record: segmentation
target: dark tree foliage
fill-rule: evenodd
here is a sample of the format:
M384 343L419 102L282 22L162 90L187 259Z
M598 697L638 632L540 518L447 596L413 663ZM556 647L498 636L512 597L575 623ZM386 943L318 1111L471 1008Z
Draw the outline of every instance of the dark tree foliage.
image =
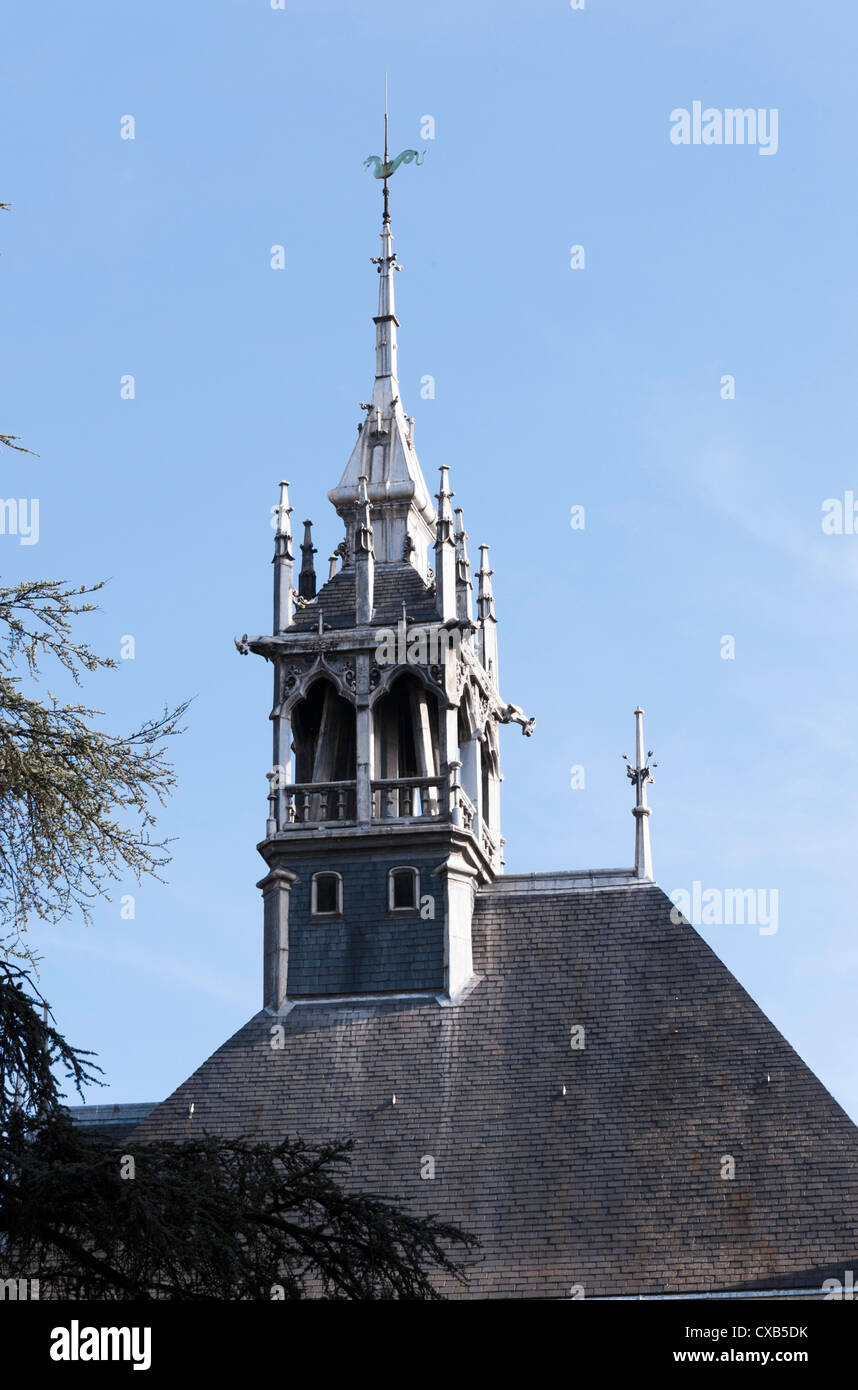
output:
M38 1279L42 1298L117 1300L226 1300L317 1297L333 1299L429 1299L439 1297L438 1282L465 1281L464 1269L451 1252L474 1247L476 1238L432 1217L420 1218L379 1197L345 1188L352 1143L336 1142L311 1147L297 1138L272 1145L241 1138L230 1140L208 1135L182 1143L106 1144L74 1124L62 1105L64 1083L78 1091L99 1079L91 1054L71 1047L54 1026L48 1007L25 968L0 958L0 1279Z
M273 1145L241 1138L230 1140L208 1135L181 1143L104 1143L74 1124L62 1106L58 1073L78 1091L98 1079L91 1055L72 1048L53 1026L45 1003L22 967L6 962L0 970L0 1279L39 1279L41 1298L115 1300L227 1300L318 1297L333 1299L430 1299L439 1297L437 1280L464 1281L465 1271L450 1251L474 1247L476 1238L432 1217L419 1218L376 1196L345 1189L352 1143L337 1142L311 1147L297 1139Z
M450 1250L475 1246L475 1239L449 1224L413 1215L380 1198L343 1187L352 1144L342 1142L310 1147L296 1139L275 1145L207 1136L183 1143L104 1145L73 1124L62 1106L62 1083L78 1090L98 1080L91 1054L71 1047L54 1026L47 1006L26 969L0 954L0 1279L38 1278L42 1297L103 1300L301 1298L362 1299L438 1297L437 1280L449 1283L466 1277Z
M70 1084L82 1096L84 1085L100 1084L92 1054L72 1047L57 1030L29 971L11 959L33 960L20 938L29 916L57 922L76 910L88 917L90 903L126 870L155 877L168 859L165 842L151 838L153 798L162 803L176 780L164 752L164 740L177 733L187 704L143 724L128 737L106 733L92 723L100 711L34 693L43 658L52 658L79 684L81 675L117 665L73 637L73 620L95 608L85 599L100 588L37 579L0 589L0 1279L39 1279L41 1298L123 1300L438 1298L437 1281L464 1281L467 1275L450 1251L475 1247L476 1238L432 1217L419 1218L376 1196L344 1190L352 1143L338 1142L311 1147L296 1139L275 1145L207 1136L182 1143L106 1144L74 1125L63 1107L61 1084ZM0 433L0 447L31 454L15 435Z
M3 954L30 955L19 940L30 916L56 922L75 909L87 919L92 901L128 870L136 876L155 875L169 860L165 841L153 837L153 802L163 803L176 778L165 756L165 741L178 732L187 704L145 722L128 735L108 733L94 722L102 712L80 703L64 703L49 691L39 692L43 661L50 660L80 685L81 674L117 667L113 659L101 657L75 635L78 618L96 609L87 599L103 585L75 586L59 580L28 580L0 589L0 947ZM15 435L0 432L0 447L29 453Z
M461 1281L465 1276L448 1247L475 1245L474 1238L432 1218L418 1218L373 1195L346 1191L342 1184L352 1144L332 1143L312 1148L297 1140L274 1145L209 1136L181 1143L107 1145L88 1138L63 1117L41 1127L17 1158L14 1178L0 1177L0 1277L39 1277L41 1298L117 1300L234 1300L319 1297L330 1299L438 1299L433 1274Z
M13 1137L24 1138L33 1128L58 1111L63 1095L57 1075L58 1070L81 1096L84 1084L102 1084L96 1079L100 1069L90 1060L93 1054L72 1048L53 1025L48 1006L26 971L13 962L0 959L0 1145L8 1145Z
M165 755L164 741L178 733L188 703L145 722L128 735L107 733L93 722L101 712L83 704L62 702L48 691L46 700L23 684L39 682L43 658L51 658L79 684L81 674L117 667L114 659L100 656L73 635L73 620L96 609L87 599L103 585L73 587L56 580L28 580L0 590L0 923L18 939L32 914L56 923L74 909L88 918L91 902L125 871L155 877L169 859L166 841L152 838L153 800L163 804L176 779Z

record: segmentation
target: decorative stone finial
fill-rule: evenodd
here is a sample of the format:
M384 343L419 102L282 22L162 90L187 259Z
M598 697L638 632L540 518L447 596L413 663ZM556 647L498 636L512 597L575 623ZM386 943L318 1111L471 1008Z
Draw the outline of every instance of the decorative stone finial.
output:
M637 877L652 880L653 875L649 823L650 810L646 798L646 785L655 781L651 769L659 765L655 762L649 763L653 750L648 750L644 758L643 719L644 711L638 706L634 712L636 724L636 758L633 766L626 754L622 755L627 765L626 772L635 787L636 803L632 811L636 822L635 841L635 873Z
M280 501L276 509L277 517L273 560L274 568L274 634L283 633L293 622L293 559L291 521L292 508L289 504L288 482L280 481Z
M288 489L290 485L287 481L281 481L279 485L280 489L280 499L277 509L277 524L275 534L277 538L284 537L288 542L289 559L291 557L291 547L292 535L290 518L293 510L289 503Z
M455 543L457 616L461 621L473 622L472 599L473 588L470 563L467 548L468 535L465 529L462 508L455 508L456 524L454 538Z
M441 474L440 490L436 495L438 502L435 547L436 607L442 621L446 623L457 618L456 575L456 560L451 503L453 495L449 487L449 467L442 465L439 470Z
M442 465L439 470L441 474L440 492L436 495L439 503L438 512L439 538L441 522L448 523L452 532L453 513L450 504L452 498L455 494L449 489L449 466Z
M299 577L299 593L302 598L309 600L314 599L316 592L316 578L313 560L316 551L312 544L312 521L304 520L304 539L301 546L302 556L302 562Z
M478 595L478 614L481 621L490 618L496 619L494 607L494 598L491 580L494 571L489 567L488 558L489 547L486 543L479 546L480 554L479 586Z
M491 580L493 572L488 563L488 545L483 544L479 546L481 558L480 562L478 600L477 604L479 624L478 650L483 667L497 688L499 682L498 667L498 651L497 620L494 608L494 598Z

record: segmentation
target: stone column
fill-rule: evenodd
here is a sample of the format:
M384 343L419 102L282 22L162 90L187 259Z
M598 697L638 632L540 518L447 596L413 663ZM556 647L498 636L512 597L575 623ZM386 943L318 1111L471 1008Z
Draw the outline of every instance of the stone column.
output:
M275 1011L280 1009L287 994L289 909L291 887L297 880L297 874L280 867L271 870L257 885L262 891L264 921L263 1006Z
M375 566L371 509L368 498L367 477L360 476L356 501L356 522L354 552L355 582L355 620L357 627L372 623L374 600L374 570Z
M272 747L273 755L272 773L276 779L273 783L274 797L271 805L275 815L268 820L267 832L269 836L284 828L287 823L287 797L282 788L292 780L291 737L291 722L288 716L281 712L280 698L282 691L282 661L274 660L274 701L272 717L273 729Z
M499 840L500 836L500 779L490 772L488 779L488 806L481 807L481 813L494 836Z
M449 998L456 997L473 977L472 942L472 920L475 891L475 870L461 855L454 853L436 871L443 885L445 914L444 931L445 991Z
M458 712L456 708L451 706L445 708L442 702L439 712L439 762L441 775L447 778L448 787L451 783L451 769L458 771L461 765L458 758Z
M480 751L489 775L485 779L487 804L480 806L484 824L489 828L495 838L499 843L501 822L500 811L500 785L502 777L499 771L499 746L498 727L495 720L489 719L486 725L484 748Z
M475 735L464 740L461 746L462 769L461 774L461 781L463 789L473 804L476 810L478 821L482 820L482 778L480 738ZM473 828L478 834L478 825Z
M359 651L356 659L356 819L361 824L370 824L372 815L372 798L371 783L373 764L373 734L372 715L369 704L370 688L369 681L372 653Z

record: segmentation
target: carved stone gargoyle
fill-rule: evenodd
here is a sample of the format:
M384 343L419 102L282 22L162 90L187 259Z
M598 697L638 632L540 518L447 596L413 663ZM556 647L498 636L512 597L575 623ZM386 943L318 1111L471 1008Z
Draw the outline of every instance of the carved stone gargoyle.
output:
M515 723L522 726L523 735L528 737L532 735L535 725L535 718L526 716L521 708L512 704L507 704L501 718L501 722L506 723Z

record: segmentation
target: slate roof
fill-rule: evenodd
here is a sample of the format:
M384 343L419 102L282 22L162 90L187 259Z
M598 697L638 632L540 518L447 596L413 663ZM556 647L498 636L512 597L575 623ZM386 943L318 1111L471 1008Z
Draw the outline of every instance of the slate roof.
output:
M94 1136L108 1142L119 1142L133 1132L142 1120L148 1116L155 1108L155 1102L151 1103L139 1103L69 1106L67 1110L75 1124Z
M409 623L438 621L434 590L428 587L410 563L377 567L374 576L374 598L373 621L382 626L394 627L401 618L403 601L406 605ZM317 628L319 610L323 612L325 624L333 628L349 628L355 625L355 569L340 571L320 589L314 602L306 608L296 610L293 628L296 632Z
M483 979L460 1004L443 1006L433 997L298 1004L282 1019L287 1043L281 1052L270 1047L271 1014L258 1013L143 1122L134 1137L184 1137L193 1100L193 1125L226 1135L357 1139L351 1181L423 1212L436 1213L478 1233L483 1245L471 1278L470 1296L566 1297L579 1284L587 1297L818 1286L821 1278L858 1266L858 1130L690 924L671 924L669 900L655 884L542 892L538 874L519 893L507 878L479 893L474 916L475 965ZM571 1049L571 1026L584 1025L585 1047ZM735 1179L720 1177L725 1154L735 1158ZM435 1179L420 1178L426 1155L435 1158Z

